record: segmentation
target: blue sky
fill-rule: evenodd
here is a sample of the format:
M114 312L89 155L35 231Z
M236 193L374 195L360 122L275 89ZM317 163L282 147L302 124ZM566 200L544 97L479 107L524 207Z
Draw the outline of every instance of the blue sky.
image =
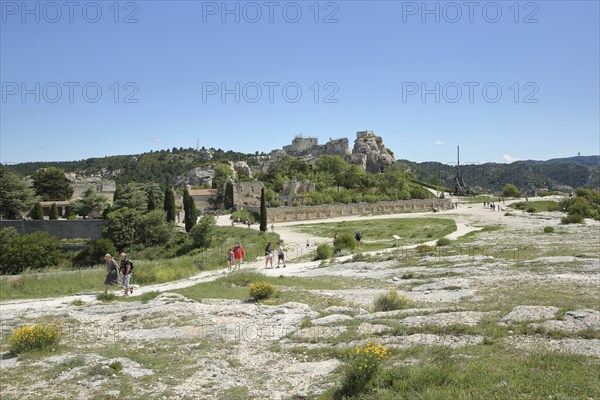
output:
M82 2L1 1L0 70L2 89L0 124L0 162L73 160L196 145L246 152L267 151L289 144L295 135L317 136L322 144L331 138L348 137L352 144L357 130L374 130L398 158L419 161L454 162L457 144L464 162L503 162L519 159L546 159L600 153L599 10L598 1L478 2L367 1L227 2L178 1Z

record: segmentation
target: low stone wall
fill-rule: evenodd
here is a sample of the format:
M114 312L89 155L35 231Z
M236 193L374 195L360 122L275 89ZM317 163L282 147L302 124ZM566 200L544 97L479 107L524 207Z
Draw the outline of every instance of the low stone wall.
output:
M273 223L291 221L308 220L332 218L354 215L370 214L401 213L431 211L435 209L444 210L452 208L450 199L440 199L434 198L422 200L417 199L394 201L388 201L373 203L357 203L333 205L287 207L267 208L268 224ZM258 213L261 211L258 207L251 207L245 206L245 209Z
M53 236L63 239L88 238L95 239L101 238L101 227L104 220L87 219L89 220L0 220L0 228L13 227L21 234L26 234L39 231L44 231Z

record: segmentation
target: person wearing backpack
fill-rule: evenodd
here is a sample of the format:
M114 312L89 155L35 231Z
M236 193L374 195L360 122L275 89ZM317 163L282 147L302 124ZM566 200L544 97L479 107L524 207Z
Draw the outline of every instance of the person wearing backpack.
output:
M126 258L126 253L122 252L120 254L121 263L120 267L122 276L122 284L124 288L124 296L128 296L130 292L133 293L133 287L130 287L130 282L132 274L133 268L134 268L133 264L130 260Z
M106 295L108 291L108 287L116 284L122 287L119 277L118 269L118 265L117 263L110 254L105 254L105 260L106 270L107 272L104 284L105 288L104 294Z

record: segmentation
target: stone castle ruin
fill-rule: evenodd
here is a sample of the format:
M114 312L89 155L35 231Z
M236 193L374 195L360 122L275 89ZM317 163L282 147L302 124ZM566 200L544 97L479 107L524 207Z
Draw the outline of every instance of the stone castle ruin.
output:
M276 158L286 154L292 156L315 160L322 154L341 156L345 161L359 166L367 172L376 173L382 172L386 165L390 165L396 161L392 152L385 148L381 137L374 134L374 131L357 131L353 149L350 150L348 138L330 139L326 144L319 144L317 138L313 137L308 137L296 136L290 145L284 146L282 150L274 150L271 154L272 158Z

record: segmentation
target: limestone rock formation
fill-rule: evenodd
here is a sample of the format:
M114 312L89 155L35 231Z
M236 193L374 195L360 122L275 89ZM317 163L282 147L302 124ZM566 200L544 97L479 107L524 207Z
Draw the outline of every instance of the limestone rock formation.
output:
M231 169L239 176L251 177L252 172L251 169L245 161L237 161L233 162L230 162Z
M353 157L361 155L366 156L365 169L370 172L379 172L383 166L392 164L395 160L394 156L386 149L380 136L376 136L373 131L360 131L356 133L356 138L352 154Z
M215 175L214 165L209 165L202 167L197 167L190 170L184 180L186 184L191 186L200 185L205 183L212 184L212 180Z

